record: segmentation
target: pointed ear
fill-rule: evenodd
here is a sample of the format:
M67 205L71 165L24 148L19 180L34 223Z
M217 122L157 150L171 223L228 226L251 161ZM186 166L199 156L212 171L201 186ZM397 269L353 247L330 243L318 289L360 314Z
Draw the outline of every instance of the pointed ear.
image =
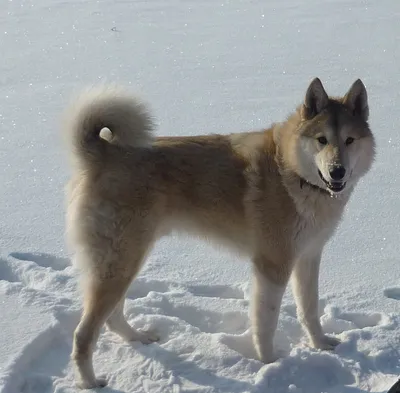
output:
M319 78L315 78L311 83L308 88L306 94L305 99L302 110L302 116L306 119L310 119L314 117L327 107L329 102L329 99Z
M367 121L369 116L369 110L367 92L365 87L363 83L360 79L357 79L350 88L346 94L343 99L343 103L349 108L354 116L359 116L365 121Z

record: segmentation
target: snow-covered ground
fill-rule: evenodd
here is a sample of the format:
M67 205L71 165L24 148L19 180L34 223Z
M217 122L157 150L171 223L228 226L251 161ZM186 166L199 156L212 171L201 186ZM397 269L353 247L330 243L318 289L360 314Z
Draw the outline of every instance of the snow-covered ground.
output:
M174 135L241 131L264 127L285 117L300 102L312 77L319 76L330 94L343 94L357 77L367 85L370 100L371 126L378 142L378 155L373 169L354 193L339 230L325 251L321 275L321 318L324 328L344 341L334 352L322 352L307 347L296 317L290 290L284 300L276 343L285 356L270 366L253 359L248 320L250 264L195 240L172 238L160 242L150 256L145 269L131 287L126 312L134 326L157 329L162 341L148 346L124 343L107 331L101 335L94 358L96 372L109 376L109 385L103 392L171 393L320 392L342 393L385 392L400 373L400 256L400 180L399 169L400 145L399 120L400 8L398 0L370 1L330 0L252 0L173 0L119 1L3 0L0 9L0 391L4 393L75 392L70 360L72 332L79 318L80 306L75 277L64 242L63 187L70 173L60 135L60 116L72 93L87 85L106 80L128 85L150 102L159 124L159 134Z

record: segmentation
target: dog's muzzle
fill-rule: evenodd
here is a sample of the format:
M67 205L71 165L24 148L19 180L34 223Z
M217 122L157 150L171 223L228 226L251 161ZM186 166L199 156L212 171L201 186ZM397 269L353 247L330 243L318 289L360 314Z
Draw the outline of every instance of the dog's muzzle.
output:
M333 180L329 181L325 179L321 172L321 171L318 170L318 173L321 179L329 190L335 193L341 192L346 186L346 182L340 181L335 181Z

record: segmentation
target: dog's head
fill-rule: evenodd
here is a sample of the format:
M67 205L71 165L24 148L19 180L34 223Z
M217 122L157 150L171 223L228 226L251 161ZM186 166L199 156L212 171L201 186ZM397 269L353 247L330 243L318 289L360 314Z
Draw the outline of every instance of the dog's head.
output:
M370 169L374 158L375 150L375 144L373 136L368 124L369 111L367 93L364 85L360 79L354 82L343 98L329 98L320 80L316 78L311 83L307 90L304 103L300 108L301 121L296 131L297 141L295 149L296 163L296 170L299 176L308 182L335 194L339 194L350 188Z

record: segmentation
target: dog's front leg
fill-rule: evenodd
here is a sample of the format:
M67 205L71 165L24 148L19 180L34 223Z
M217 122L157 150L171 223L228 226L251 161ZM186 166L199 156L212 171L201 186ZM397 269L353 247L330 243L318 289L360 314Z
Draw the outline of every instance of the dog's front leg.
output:
M297 316L300 322L307 333L310 341L313 347L321 349L331 350L341 342L335 338L326 336L323 332L318 313L318 287L319 269L322 250L314 254L301 257L296 262L293 271L292 282L292 286L297 308Z
M267 259L261 258L257 258L254 263L251 313L253 342L259 359L265 363L270 363L276 360L278 357L273 348L273 341L277 325L282 299L290 274L290 270L287 265L280 265L272 263Z

